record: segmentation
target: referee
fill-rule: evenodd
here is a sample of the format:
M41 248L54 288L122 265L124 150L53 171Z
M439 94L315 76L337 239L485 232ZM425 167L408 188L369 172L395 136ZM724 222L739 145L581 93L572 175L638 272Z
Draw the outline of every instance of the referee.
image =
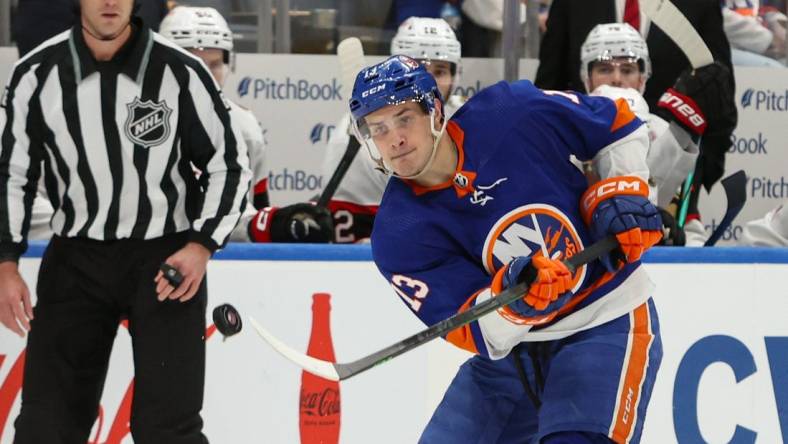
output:
M96 418L113 341L120 321L127 318L133 349L135 384L130 431L136 443L206 443L200 413L203 398L205 358L206 265L212 253L223 244L239 219L249 187L248 157L242 137L236 137L225 102L203 63L150 30L133 14L134 0L80 0L80 24L46 42L16 63L0 104L0 310L0 322L22 337L29 330L20 416L16 420L16 443L85 443ZM17 269L18 258L25 250L32 206L40 173L55 211L51 223L55 234L42 259L37 288L38 302L33 310L28 290ZM174 289L158 270L163 261L179 270L184 280ZM203 172L198 181L193 172L194 166Z

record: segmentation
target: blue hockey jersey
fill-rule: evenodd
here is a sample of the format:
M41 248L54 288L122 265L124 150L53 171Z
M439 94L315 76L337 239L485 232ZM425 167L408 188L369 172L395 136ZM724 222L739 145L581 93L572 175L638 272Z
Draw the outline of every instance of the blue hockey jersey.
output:
M570 162L570 154L583 161L617 150L641 150L644 164L648 140L644 129L624 101L536 89L529 81L501 82L480 92L459 109L447 124L447 132L457 146L459 160L453 180L427 189L407 180L390 179L379 208L372 235L373 260L399 296L425 324L431 325L490 297L492 275L516 256L529 256L538 251L549 257L564 259L592 243L579 211L580 197L588 187L585 176ZM519 342L559 339L619 317L645 302L651 291L651 283L639 263L630 264L612 276L597 261L579 268L573 276L575 296L551 322L539 326L525 325L499 311L452 332L445 338L461 348L493 358L502 358Z

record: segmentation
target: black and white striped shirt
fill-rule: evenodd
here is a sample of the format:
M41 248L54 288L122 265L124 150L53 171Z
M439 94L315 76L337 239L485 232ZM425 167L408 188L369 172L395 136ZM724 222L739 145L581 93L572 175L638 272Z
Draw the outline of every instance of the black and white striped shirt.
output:
M78 27L54 37L16 63L0 105L0 257L18 257L26 248L26 238L37 181L42 169L47 192L55 210L51 223L54 232L60 236L108 240L128 238L148 239L191 229L191 239L213 250L223 245L238 220L249 188L250 173L245 143L231 124L228 106L202 62L137 22L133 36L110 62L96 62L92 56ZM198 182L192 164L203 172Z

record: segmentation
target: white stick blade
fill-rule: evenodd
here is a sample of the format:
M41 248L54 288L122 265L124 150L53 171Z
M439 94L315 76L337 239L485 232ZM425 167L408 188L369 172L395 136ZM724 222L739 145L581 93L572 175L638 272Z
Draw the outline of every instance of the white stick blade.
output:
M339 376L334 367L333 363L315 358L299 352L286 345L261 326L253 317L249 317L249 321L260 337L272 347L276 351L284 357L299 366L303 369L315 375L329 380L336 381L340 380Z
M640 0L640 6L646 15L684 52L693 68L698 68L713 63L714 59L708 48L693 26L675 5L668 0Z
M337 53L340 65L342 86L345 92L345 99L349 100L357 74L363 69L365 65L363 48L360 40L356 37L350 37L341 41L337 47Z

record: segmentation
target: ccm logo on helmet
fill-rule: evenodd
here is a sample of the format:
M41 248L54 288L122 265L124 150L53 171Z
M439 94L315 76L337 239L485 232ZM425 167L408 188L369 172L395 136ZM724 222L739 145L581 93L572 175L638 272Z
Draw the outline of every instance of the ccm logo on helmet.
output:
M368 97L370 95L383 90L385 89L385 84L381 84L373 87L363 92L362 91L361 97L364 98Z
M705 129L706 123L705 119L698 110L696 105L687 97L679 95L675 91L667 90L661 97L658 106L669 109L686 124L701 130Z

